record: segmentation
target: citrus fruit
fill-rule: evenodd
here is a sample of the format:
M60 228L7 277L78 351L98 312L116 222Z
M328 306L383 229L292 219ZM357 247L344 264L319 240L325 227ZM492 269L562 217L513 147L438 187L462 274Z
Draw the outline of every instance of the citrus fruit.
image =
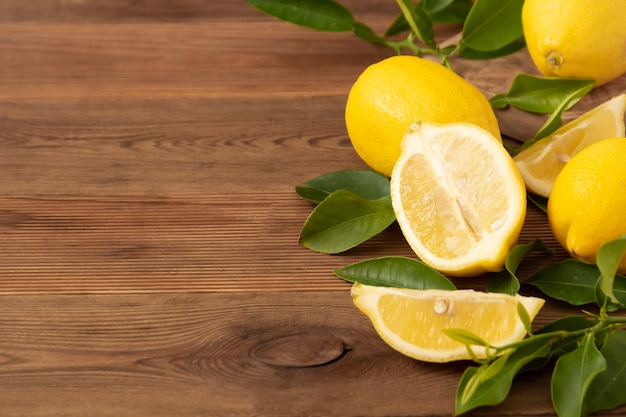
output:
M609 0L525 0L522 11L522 21L524 34L530 56L541 73L548 76L583 79L596 79L596 85L601 85L618 77L626 71L626 15L623 1Z
M438 123L457 122L464 122L476 124L484 128L501 140L496 117L488 101L478 89L455 73L442 65L414 56L395 56L373 64L366 68L353 85L349 93L345 109L345 121L349 137L356 152L369 167L389 177L400 152L400 143L409 126L416 121L426 121Z
M431 362L447 362L458 360L471 359L466 345L444 334L444 329L459 329L476 335L491 346L500 347L523 339L527 333L517 311L517 306L520 302L532 320L544 304L544 300L540 298L465 290L448 291L444 290L420 290L373 286L355 283L351 291L354 304L370 319L377 332L384 341L399 352L416 359ZM486 348L482 346L471 346L474 353L478 358L486 357Z
M412 125L402 142L402 151L391 176L390 189L394 212L404 235L414 251L423 262L444 273L455 276L474 276L483 272L501 270L509 250L516 243L525 218L526 206L526 192L523 181L512 159L501 144L497 142L489 132L477 126L463 123L436 124L421 122Z
M626 94L621 94L596 107L572 121L562 126L552 134L540 140L517 154L514 160L520 172L529 191L544 197L548 197L557 176L569 160L581 150L593 143L612 137L623 137L625 133L624 115L626 110Z
M590 263L595 263L597 252L601 245L626 234L626 138L609 138L591 145L574 156L565 166L555 181L552 192L548 200L548 217L551 228L557 241L574 257ZM621 260L618 272L622 274L626 273L626 257Z

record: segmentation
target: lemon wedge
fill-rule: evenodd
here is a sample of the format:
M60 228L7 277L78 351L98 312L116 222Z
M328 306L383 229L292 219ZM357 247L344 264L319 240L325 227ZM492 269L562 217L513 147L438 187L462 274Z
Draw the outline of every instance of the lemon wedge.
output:
M556 178L568 161L579 152L590 145L604 139L618 137L624 137L625 133L624 115L626 110L626 94L621 94L601 104L561 127L551 135L540 140L517 154L514 159L527 187L528 191L548 198Z
M523 181L512 159L501 144L487 131L475 125L462 123L438 124L421 122L413 124L402 141L401 154L392 172L390 188L393 208L398 222L406 239L417 256L428 265L450 276L474 276L484 272L501 270L509 250L517 241L525 218L526 206L526 192Z
M527 333L517 309L520 302L532 320L543 306L544 300L540 298L465 290L450 291L440 290L419 290L371 286L355 283L351 291L354 304L370 319L380 337L391 347L407 356L423 361L440 363L471 358L466 345L444 334L444 329L458 329L473 333L493 347L501 347L522 340ZM485 358L487 347L474 345L470 347L477 358Z

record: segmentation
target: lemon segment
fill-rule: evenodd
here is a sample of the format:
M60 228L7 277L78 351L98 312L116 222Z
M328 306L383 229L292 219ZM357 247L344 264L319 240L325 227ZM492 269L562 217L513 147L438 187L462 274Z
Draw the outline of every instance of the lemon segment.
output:
M497 119L491 106L483 94L473 85L452 71L440 64L417 57L416 56L394 56L372 64L363 71L350 89L345 108L345 121L348 134L354 149L361 158L369 167L385 176L389 176L400 153L400 144L404 135L411 124L419 120L437 123L462 122L477 124L490 132L497 140L501 141Z
M402 152L392 173L390 188L393 208L398 222L406 239L415 253L423 262L444 273L455 276L473 276L484 272L501 270L509 250L517 241L525 218L526 206L526 193L523 181L509 154L488 132L474 125L459 123L440 125L422 122L412 125L402 143Z
M380 337L390 346L400 352L415 359L431 362L448 362L458 360L471 359L466 346L445 334L444 329L459 329L471 332L492 346L501 347L523 339L527 333L517 311L517 306L520 302L533 320L544 304L544 300L540 298L481 292L470 290L447 291L443 290L418 290L371 286L355 283L351 292L354 304L369 318ZM484 346L472 346L472 350L478 358L484 358L487 352Z
M591 145L580 152L565 166L557 178L548 202L548 218L551 229L558 242L575 258L591 263L595 263L598 250L604 243L618 238L626 234L626 138L609 138ZM626 274L626 256L621 261L617 273Z
M564 125L548 137L542 139L517 154L514 160L520 172L529 191L544 197L548 197L556 178L568 161L579 152L590 145L604 139L625 136L624 116L626 111L626 94L621 94L603 103L572 121Z

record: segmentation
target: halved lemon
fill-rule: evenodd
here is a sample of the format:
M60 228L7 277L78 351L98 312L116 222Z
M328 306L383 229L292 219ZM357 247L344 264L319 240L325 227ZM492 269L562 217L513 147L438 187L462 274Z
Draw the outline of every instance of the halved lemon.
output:
M604 139L616 137L624 137L625 133L624 115L626 110L626 94L621 94L601 104L561 127L551 135L540 140L517 154L514 160L526 184L528 191L544 197L549 197L554 181L565 165L573 156L583 149L594 143Z
M447 362L471 358L467 346L445 334L443 329L461 329L476 335L491 346L500 347L516 342L524 338L527 332L518 312L518 303L522 304L532 321L543 306L544 300L540 298L465 290L450 291L440 290L418 290L371 286L355 283L351 291L354 303L371 321L380 337L395 350L415 359L431 362ZM474 345L470 347L477 358L486 358L486 347Z
M462 123L438 124L420 122L412 125L403 140L401 154L394 168L391 178L391 195L394 212L404 235L413 250L422 261L441 272L454 276L474 276L484 272L501 270L509 250L517 241L525 218L526 208L526 192L523 181L512 159L502 145L489 132L475 125Z

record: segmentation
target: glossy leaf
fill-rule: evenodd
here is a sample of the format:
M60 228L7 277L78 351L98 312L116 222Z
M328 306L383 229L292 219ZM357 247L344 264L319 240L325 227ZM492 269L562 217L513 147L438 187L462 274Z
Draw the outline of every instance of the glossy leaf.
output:
M564 99L560 106L555 109L554 111L531 140L526 141L520 148L520 150L528 147L537 141L555 132L562 124L562 113L568 110L593 88L593 84L591 84L571 94Z
M563 317L547 324L539 329L535 333L536 335L548 333L552 332L563 331L572 332L588 328L594 325L596 322L587 318L583 316L566 316L568 317Z
M505 268L503 271L496 273L490 275L487 286L487 291L502 293L513 295L519 291L520 285L516 273L517 269L525 256L534 251L541 251L545 253L553 253L553 251L549 248L539 239L536 239L527 244L519 244L512 247L505 260Z
M624 361L624 352L626 352L626 330L620 329L609 334L605 344L600 351L607 361L607 370L599 374L591 383L587 391L583 404L583 415L597 411L612 409L621 405L626 404L626 361Z
M559 108L562 104L571 94L583 89L589 88L594 83L588 80L580 80L561 78L535 76L529 74L521 73L516 76L512 82L508 92L505 94L499 94L493 97L489 100L492 106L496 108L503 108L510 105L520 109L536 113L548 114L552 113Z
M607 369L607 361L595 345L595 339L590 335L584 338L579 348L560 357L555 364L551 380L551 394L554 407L559 417L579 417L582 413L583 401L588 389L595 377Z
M443 333L449 337L460 343L470 346L478 346L487 347L490 345L479 336L469 331L463 329L451 328L443 329Z
M398 4L406 21L413 32L425 45L435 48L436 46L434 35L433 23L428 13L421 7L413 7L411 0L397 0L397 4Z
M246 0L249 4L263 12L276 18L302 26L322 31L336 32L351 31L354 24L354 19L352 13L342 5L332 0Z
M529 200L538 208L547 214L547 198L546 198L532 193L528 193L527 195Z
M368 26L360 22L355 22L353 29L354 34L359 38L366 41L377 44L384 44L384 38L378 35Z
M467 386L474 376L479 368L475 367L468 367L462 376L457 388L455 404L455 408L456 414L462 414L478 407L499 404L506 399L511 387L514 378L525 365L532 361L549 355L552 341L550 340L537 339L535 340L530 340L524 345L510 353L502 366L496 365L499 368L497 373L482 371L490 378L482 378L478 384Z
M599 287L601 291L611 303L620 304L613 291L615 276L621 260L626 252L626 234L624 236L604 244L599 248L597 256L597 264L601 274L601 279Z
M415 8L419 7L424 9L429 15L433 23L460 23L464 22L473 4L470 0L423 0L418 2ZM394 36L411 29L405 18L403 13L400 13L385 32L384 36L389 37Z
M578 344L580 340L580 336L564 336L565 332L575 332L589 328L598 323L581 316L568 316L556 320L535 331L533 335L538 336L548 333L558 332L562 334L562 337L553 340L552 348L549 355L534 360L525 365L521 372L526 372L532 370L539 369L546 365L553 357L558 357L564 354L572 351L578 348Z
M523 4L523 0L476 0L465 21L462 34L461 45L476 51L492 51L499 50L519 39L523 37L523 32L521 18L521 12Z
M296 193L301 197L312 202L317 203L321 202L333 192L339 190L345 190L350 191L364 198L371 200L379 199L388 196L390 192L389 178L370 170L343 170L322 175L296 186Z
M423 0L424 7L429 13L434 23L446 23L450 24L455 23L463 23L466 19L473 5L472 0L455 0L451 1L447 0Z
M459 51L460 56L469 59L491 59L509 55L523 49L526 45L525 38L521 36L509 44L508 44L498 49L486 51L477 50L473 49L466 44L461 44Z
M532 335L532 321L528 312L522 303L518 303L517 306L517 312L519 317L523 324L526 331L529 335Z
M424 290L429 289L456 290L456 288L450 280L437 271L423 263L414 259L403 257L382 257L359 262L340 268L333 270L338 277L350 282L357 282L368 285L404 288Z
M318 252L327 253L340 253L356 246L386 229L389 225L395 221L395 217L389 196L376 200L369 200L347 190L337 190L316 206L305 222L300 234L300 243L305 247Z
M525 284L530 284L535 286L540 289L543 293L553 298L567 302L573 305L582 305L595 302L595 286L599 276L599 270L593 265L587 264L573 259L570 259L554 264L540 271L525 281Z

